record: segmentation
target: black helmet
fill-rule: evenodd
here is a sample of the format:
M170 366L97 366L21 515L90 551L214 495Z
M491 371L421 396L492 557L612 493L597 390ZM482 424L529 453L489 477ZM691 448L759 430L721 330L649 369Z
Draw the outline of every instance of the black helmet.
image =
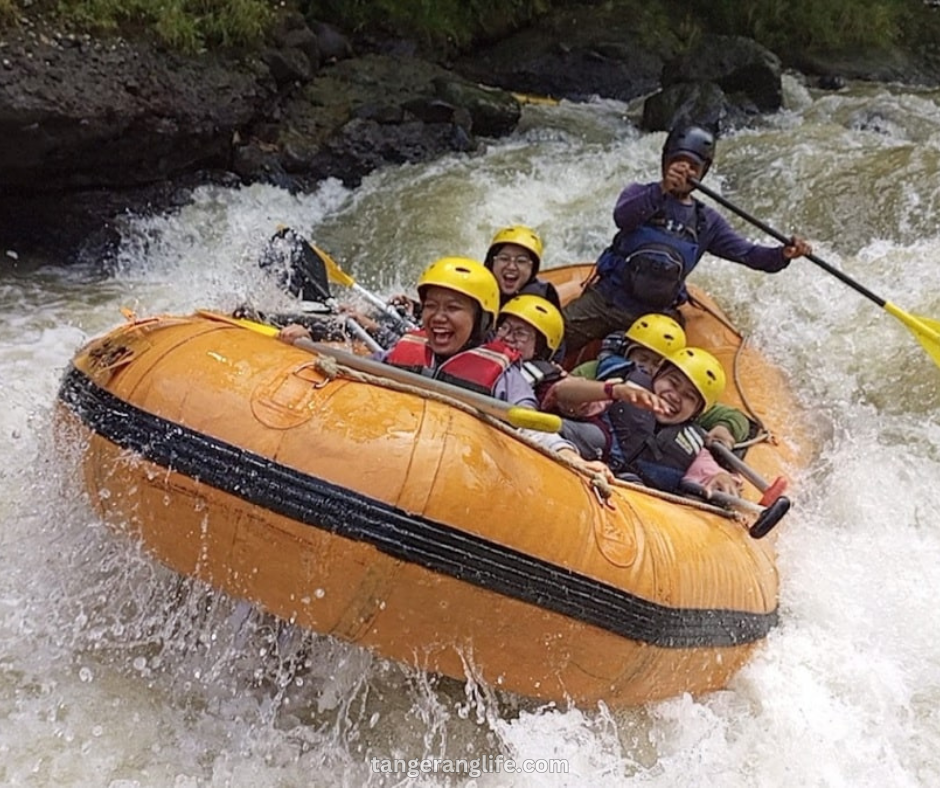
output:
M698 161L703 166L702 177L706 174L713 161L715 149L715 137L710 131L699 126L686 126L674 128L668 135L663 148L662 159L662 164L664 168L675 158L680 155L686 155Z

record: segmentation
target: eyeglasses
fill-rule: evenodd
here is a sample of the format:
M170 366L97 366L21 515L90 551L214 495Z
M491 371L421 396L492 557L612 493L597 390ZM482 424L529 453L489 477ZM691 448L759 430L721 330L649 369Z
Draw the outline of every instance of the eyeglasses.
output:
M504 322L498 328L496 332L497 337L515 340L523 342L536 338L536 333L534 329L528 326L522 325L513 325L508 322Z
M534 264L532 259L527 255L512 256L508 254L500 254L495 256L494 261L504 265L508 265L513 262L518 267L531 266Z

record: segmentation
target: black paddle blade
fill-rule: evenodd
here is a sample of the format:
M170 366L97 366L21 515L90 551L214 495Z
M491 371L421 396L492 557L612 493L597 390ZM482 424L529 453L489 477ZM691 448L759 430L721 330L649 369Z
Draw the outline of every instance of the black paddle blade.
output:
M331 298L327 268L324 262L302 235L288 227L280 227L263 249L258 262L260 268L269 270L277 275L279 286L304 301L325 302Z
M790 509L791 503L787 497L781 496L762 512L757 519L749 529L749 534L752 538L757 539L763 538L774 528Z

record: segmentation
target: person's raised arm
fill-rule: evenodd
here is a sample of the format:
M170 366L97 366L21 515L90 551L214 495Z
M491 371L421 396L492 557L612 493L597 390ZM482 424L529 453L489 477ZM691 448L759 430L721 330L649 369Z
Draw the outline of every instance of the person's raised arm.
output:
M570 375L555 384L554 392L557 402L563 406L571 406L584 403L609 400L628 402L643 409L658 413L667 413L668 409L663 401L649 390L630 382L597 381Z
M614 209L613 215L615 223L621 230L632 230L642 225L662 208L666 198L659 181L648 184L630 184L621 192Z

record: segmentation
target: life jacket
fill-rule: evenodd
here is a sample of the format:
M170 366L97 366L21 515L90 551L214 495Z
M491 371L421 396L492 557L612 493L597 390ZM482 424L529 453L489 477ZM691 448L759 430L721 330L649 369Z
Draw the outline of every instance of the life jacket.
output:
M495 340L473 348L463 351L446 360L439 366L435 375L437 379L457 385L463 388L492 396L497 381L511 365L520 361L521 357L520 353L500 340Z
M427 343L426 333L422 330L405 334L391 350L385 360L388 364L456 385L475 392L492 395L497 381L508 368L520 359L519 353L504 343L497 340L458 353L436 366L436 358Z
M677 305L688 298L683 283L700 258L698 238L705 226L704 204L695 199L694 206L696 219L694 227L673 225L661 211L635 230L618 232L611 245L601 255L597 263L598 287L604 296L627 311L658 311Z
M562 370L555 364L545 360L534 359L528 361L522 362L521 369L524 377L538 397L540 388L549 386L562 378L563 374Z
M390 350L385 359L385 363L402 369L429 377L434 377L436 370L436 361L433 353L427 343L427 334L422 330L406 332Z
M705 445L705 431L690 421L674 425L660 425L651 412L625 402L616 402L604 413L613 434L609 463L616 474L636 474L645 483L662 490L677 492L681 480L699 452ZM637 369L627 377L629 381L650 389L651 377Z
M547 300L560 310L562 307L560 297L554 285L550 282L544 281L535 277L523 287L516 295L521 295L525 294L538 296ZM504 299L507 301L516 296L511 296Z

